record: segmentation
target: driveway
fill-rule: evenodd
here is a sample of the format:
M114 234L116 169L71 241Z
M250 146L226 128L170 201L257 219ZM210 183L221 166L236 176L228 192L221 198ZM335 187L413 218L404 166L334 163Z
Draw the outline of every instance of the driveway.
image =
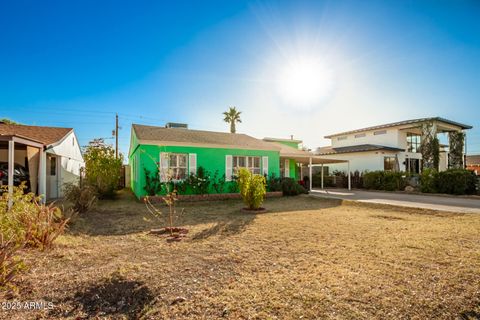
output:
M337 189L313 189L310 194L316 197L323 197L357 201L362 202L384 204L418 208L445 211L468 213L480 213L480 197L476 198L449 196L414 194L401 193L357 190Z

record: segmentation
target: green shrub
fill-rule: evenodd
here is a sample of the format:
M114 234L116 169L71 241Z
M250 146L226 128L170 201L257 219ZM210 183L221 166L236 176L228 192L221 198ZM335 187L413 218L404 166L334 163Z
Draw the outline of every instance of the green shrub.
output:
M240 190L238 180L238 176L234 175L233 177L232 175L232 180L228 182L227 186L229 194L230 193L238 193Z
M96 205L97 199L96 189L88 185L81 186L77 184L71 183L67 183L63 185L64 193L64 199L71 203L75 212L82 213L86 212L93 208Z
M392 191L404 190L406 186L406 182L404 173L402 172L395 172L385 171L384 173L383 186L383 190Z
M158 168L156 168L152 175L150 170L144 168L145 178L145 184L144 189L149 196L154 196L160 192L162 187L161 185Z
M225 184L226 184L225 175L219 176L219 174L218 170L216 170L212 179L211 183L212 187L215 192L215 193L219 194L224 192Z
M24 194L25 185L23 184L18 187L13 187L13 192L11 198L6 186L2 187L3 194L0 197L0 234L6 239L11 240L18 245L23 245L25 241L25 226L21 224L20 217L27 212L33 212L35 209L34 201L38 200L33 193ZM10 199L12 203L12 207L9 210L8 205Z
M420 177L420 191L424 193L437 193L438 191L438 172L434 169L424 169L421 174Z
M405 176L403 172L381 171L373 171L371 172L365 172L362 177L363 177L363 184L364 188L368 189L379 190L393 191L402 190L405 188L406 184Z
M195 174L191 174L185 182L191 189L193 194L206 194L208 193L211 181L210 178L210 173L201 166L197 168L197 173Z
M268 175L267 184L267 190L270 192L275 192L282 191L282 180L281 178L277 178L273 173L269 176Z
M85 178L88 184L96 188L98 193L101 198L113 198L115 195L115 191L118 187L121 176L121 169L123 161L122 157L116 158L115 155L115 151L113 147L105 144L103 141L92 141L86 148L84 153L85 165Z
M380 190L382 183L382 175L381 171L374 171L370 172L365 172L363 176L363 180L364 188L369 189Z
M438 173L437 179L438 192L442 193L459 195L470 194L476 194L476 178L475 174L471 171L463 169L450 169Z
M284 196L295 196L301 194L307 194L308 192L304 187L299 184L292 178L283 178L281 183L282 187L282 191Z
M420 191L427 193L440 193L460 195L469 194L474 194L477 192L476 188L477 178L473 172L463 169L450 169L440 172L433 170L425 169L420 176Z
M248 170L244 168L241 168L238 173L238 184L242 198L244 202L248 209L259 209L264 200L266 192L266 181L265 177L261 175L253 174Z

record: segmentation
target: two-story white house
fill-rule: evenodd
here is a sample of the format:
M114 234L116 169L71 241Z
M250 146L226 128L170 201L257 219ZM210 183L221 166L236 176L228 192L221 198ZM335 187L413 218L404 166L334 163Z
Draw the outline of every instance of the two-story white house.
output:
M439 117L408 120L375 126L328 135L324 137L331 140L331 146L318 148L316 154L326 159L340 159L349 161L351 171L357 171L393 170L420 173L422 156L419 150L422 136L422 125L427 122L432 123L436 129L436 134L443 134L454 131L462 131L473 127ZM448 162L448 145L441 145L439 170L445 170L449 167ZM345 164L329 165L330 171L336 170L343 171L347 169Z

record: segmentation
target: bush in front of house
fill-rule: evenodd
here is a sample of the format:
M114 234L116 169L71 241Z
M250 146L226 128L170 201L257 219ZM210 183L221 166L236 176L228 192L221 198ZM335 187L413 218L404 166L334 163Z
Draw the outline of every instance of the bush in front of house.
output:
M159 172L158 168L157 168L152 172L146 168L144 168L145 180L145 184L144 189L146 192L148 196L154 196L161 191L162 186L160 181Z
M84 155L85 163L85 179L87 183L95 188L100 198L113 198L115 195L115 191L118 187L121 176L121 169L123 160L121 155L116 159L114 147L106 144L102 141L95 140L88 145L85 149Z
M281 184L283 196L295 196L301 194L307 194L308 192L304 187L299 184L292 178L283 178Z
M252 174L248 169L241 168L238 173L238 184L242 198L244 202L248 209L253 210L259 209L264 200L266 193L266 180L264 176L256 174Z
M403 172L382 171L374 171L368 172L368 171L363 173L363 187L367 189L379 190L392 191L404 190L406 183L405 176Z
M437 193L438 191L438 174L437 170L433 169L424 169L420 175L420 191L423 193Z
M282 191L282 179L278 177L276 177L273 173L268 176L267 183L267 190L270 192L275 192Z
M199 166L197 169L197 173L195 174L190 174L186 181L183 183L186 183L190 188L193 194L201 194L199 195L207 194L209 191L212 180L211 176L209 171L205 170L203 167Z
M459 195L475 194L477 192L476 188L477 178L473 172L463 169L447 169L449 170L438 172L435 170L424 170L421 175L420 182L420 188L422 192L431 193L441 193Z
M450 169L445 171L439 172L438 177L438 191L441 193L453 194L458 195L467 195L476 193L476 178L475 174L471 171L463 169Z

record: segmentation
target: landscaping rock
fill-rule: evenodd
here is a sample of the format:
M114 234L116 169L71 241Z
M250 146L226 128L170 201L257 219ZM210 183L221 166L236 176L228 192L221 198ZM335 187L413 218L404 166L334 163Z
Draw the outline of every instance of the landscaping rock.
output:
M411 193L415 191L415 188L411 186L406 186L405 188L405 192Z

